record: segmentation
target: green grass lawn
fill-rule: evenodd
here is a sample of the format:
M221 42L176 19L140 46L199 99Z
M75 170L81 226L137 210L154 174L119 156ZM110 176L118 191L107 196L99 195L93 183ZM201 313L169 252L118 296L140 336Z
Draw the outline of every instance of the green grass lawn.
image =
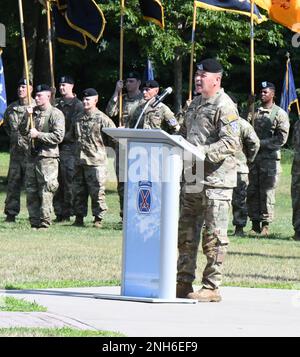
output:
M35 302L30 302L26 301L23 299L17 299L13 297L7 296L3 296L1 297L0 298L0 311L21 312L31 312L35 311L40 312L46 312L47 308L38 304Z
M104 220L103 229L96 229L92 227L92 215L86 217L86 228L70 227L71 222L52 225L48 231L33 231L28 222L24 194L22 198L22 210L15 224L5 223L3 213L0 216L0 288L39 288L114 285L120 284L121 270L122 233L119 223L119 203L116 191L116 185L112 180L112 173L107 184L107 202L109 210ZM288 151L284 156L282 163L283 170L276 197L277 201L276 206L275 220L271 227L272 234L269 239L253 238L240 238L232 237L224 267L224 285L238 286L288 288L300 289L300 243L292 240L293 231L291 222L290 175L291 156ZM7 173L8 161L8 154L0 153L0 211L3 212L5 197L5 177ZM201 275L205 262L205 256L198 254L198 275L195 284L200 284ZM229 234L233 233L230 223Z

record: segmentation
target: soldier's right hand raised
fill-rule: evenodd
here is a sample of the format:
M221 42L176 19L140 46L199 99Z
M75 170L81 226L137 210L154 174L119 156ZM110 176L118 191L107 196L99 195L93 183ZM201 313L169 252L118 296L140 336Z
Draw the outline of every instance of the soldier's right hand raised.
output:
M122 91L124 84L122 80L119 80L116 82L115 93L119 93L118 94Z

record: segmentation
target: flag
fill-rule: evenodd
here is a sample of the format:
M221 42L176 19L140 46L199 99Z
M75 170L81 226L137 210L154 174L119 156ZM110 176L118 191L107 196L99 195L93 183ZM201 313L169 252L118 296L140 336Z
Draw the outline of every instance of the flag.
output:
M151 60L148 59L147 62L146 68L145 68L143 76L143 82L145 82L149 80L154 80L154 72Z
M139 0L141 11L143 15L143 18L154 23L158 25L162 28L164 28L164 10L160 0Z
M7 102L5 84L5 80L3 66L1 54L1 51L0 53L0 126L2 125L4 117L4 113L7 107Z
M255 0L255 3L260 7L267 10L269 17L274 21L286 27L295 32L300 32L300 0Z
M52 5L55 25L55 30L56 36L59 42L71 45L74 45L83 49L87 48L87 36L93 41L97 43L103 34L106 22L103 13L94 0L57 0L55 5Z
M290 112L292 103L296 103L297 104L298 112L299 115L299 104L296 92L294 80L290 60L288 57L287 61L286 66L286 72L282 89L281 99L280 103L280 107L286 111L287 113Z
M242 0L244 1L236 0L202 0L200 1L195 1L197 7L203 8L205 9L219 11L223 11L235 13L245 15L251 17L251 4L250 0ZM254 4L253 18L256 23L260 23L267 20L265 16L261 15L256 5Z

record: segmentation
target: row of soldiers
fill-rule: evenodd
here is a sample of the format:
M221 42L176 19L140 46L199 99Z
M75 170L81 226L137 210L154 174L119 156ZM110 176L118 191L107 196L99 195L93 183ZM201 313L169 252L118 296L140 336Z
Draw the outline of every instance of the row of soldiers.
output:
M183 121L180 126L173 113L163 102L156 106L148 105L141 119L141 115L147 103L154 101L159 91L159 85L156 80L146 81L143 85L143 91L140 92L141 81L137 73L131 72L125 81L126 93L123 98L123 118L125 127L133 129L140 118L139 128L154 129L163 128L173 133L178 133L205 152L204 173L204 188L201 192L191 193L187 190L188 183L183 184L179 226L178 249L179 247L177 286L177 296L197 299L201 301L220 301L221 297L218 288L221 282L221 269L229 242L227 235L229 212L233 195L234 223L237 234L242 234L247 218L247 211L252 223L252 232L257 235L269 235L269 224L273 219L275 192L280 170L280 149L287 140L289 129L288 114L274 104L275 88L271 82L263 82L261 86L261 105L255 113L254 128L245 120L239 117L237 106L221 87L223 69L219 62L214 59L207 59L198 64L195 76L195 85L196 95L185 111ZM108 116L97 109L98 93L91 88L83 92L83 109L71 115L66 108L68 102L61 87L74 84L73 80L66 76L60 80L60 91L62 96L56 103L56 108L50 105L50 87L43 85L37 86L35 95L36 107L29 109L24 102L23 114L19 115L16 130L22 139L29 138L29 148L27 152L26 187L28 207L31 225L38 228L50 226L50 210L44 208L44 203L50 204L51 197L57 190L62 174L58 175L58 165L62 166L62 162L71 163L68 154L58 162L59 152L56 145L70 144L69 155L74 154L75 166L70 193L74 194L69 212L64 206L60 211L56 209L57 220L68 219L72 213L76 216L74 225L83 225L83 219L87 212L87 196L91 195L95 226L100 226L106 209L104 191L106 160L105 145L113 145L102 131L103 127L115 127L110 117L119 113L118 100L124 84L121 80L117 82L115 91L106 108ZM203 273L203 288L197 292L193 292L192 283L195 278L196 260L202 228L202 247L208 261ZM9 210L7 198L5 210L8 220L14 220L18 210ZM296 213L294 208L295 239L299 238ZM30 128L28 117L32 112L35 128ZM124 195L121 182L118 187L121 199ZM236 167L237 161L241 163L238 177ZM8 115L4 125L11 125ZM247 194L248 205L244 202ZM57 198L62 198L64 194L59 194ZM19 111L13 108L14 114ZM248 178L250 182L247 190Z

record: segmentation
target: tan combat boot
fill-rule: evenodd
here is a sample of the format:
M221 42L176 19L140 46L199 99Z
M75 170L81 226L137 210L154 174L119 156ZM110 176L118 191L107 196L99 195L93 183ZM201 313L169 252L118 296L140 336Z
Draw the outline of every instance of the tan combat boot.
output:
M263 224L261 232L261 236L266 237L270 236L269 235L269 225L267 224Z
M183 282L179 281L178 283L177 281L176 292L176 297L179 298L187 298L188 294L193 292L193 288L191 283Z
M102 224L102 219L98 218L100 217L95 217L93 224L94 227L97 228L101 228Z
M189 293L187 297L190 299L198 300L200 302L220 302L222 299L220 294L219 289L213 289L201 288L199 291L191 293Z

